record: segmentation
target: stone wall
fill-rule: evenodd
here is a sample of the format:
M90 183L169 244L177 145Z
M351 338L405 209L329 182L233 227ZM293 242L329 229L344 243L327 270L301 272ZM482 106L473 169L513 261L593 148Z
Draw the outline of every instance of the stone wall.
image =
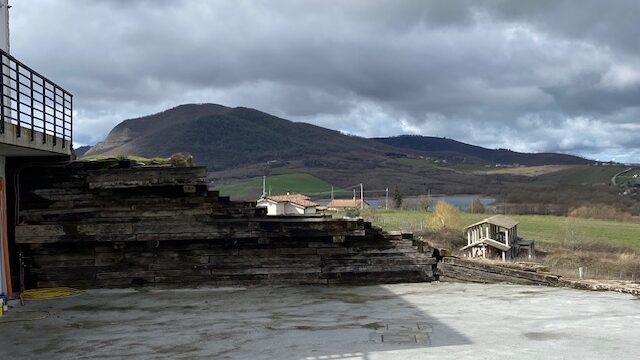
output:
M430 281L434 279L435 260L431 247L409 234L385 233L361 220L337 220L320 216L304 217L294 216L267 217L262 209L249 202L235 202L207 189L205 168L143 167L130 162L113 160L96 162L74 162L55 166L22 168L19 173L19 206L15 242L26 258L26 283L28 287L62 286L87 287L115 287L149 284L202 284L231 285L244 284L377 283Z

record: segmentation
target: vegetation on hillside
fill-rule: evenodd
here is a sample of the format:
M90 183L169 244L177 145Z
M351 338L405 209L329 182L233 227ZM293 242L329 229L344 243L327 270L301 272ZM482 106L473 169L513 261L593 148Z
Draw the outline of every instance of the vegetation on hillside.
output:
M395 137L381 138L374 139L385 144L400 148L404 148L423 152L431 155L437 158L444 159L451 162L463 162L469 158L472 159L471 163L500 164L542 165L553 164L561 165L580 164L589 164L591 161L575 156L565 154L543 153L531 154L515 152L507 149L489 149L460 142L452 139L413 135L403 135Z

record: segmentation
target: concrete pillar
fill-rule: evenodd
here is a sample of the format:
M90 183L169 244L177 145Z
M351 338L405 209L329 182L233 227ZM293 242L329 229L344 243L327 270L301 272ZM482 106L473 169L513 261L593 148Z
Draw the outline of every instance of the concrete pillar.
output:
M9 53L10 51L10 43L9 38L10 40L9 27L9 7L8 0L0 0L0 49L1 49Z
M6 195L5 197L6 188L1 191L2 197L0 197L0 294L8 295L7 291L7 287L5 267L6 267L5 260L5 253L4 255L5 243L9 240L4 238L4 234L6 234L7 230L3 221L3 216L2 212L6 212L6 209L2 208L2 204L6 204ZM6 159L4 156L0 156L0 179L3 179L0 183L4 183L6 187L5 167Z

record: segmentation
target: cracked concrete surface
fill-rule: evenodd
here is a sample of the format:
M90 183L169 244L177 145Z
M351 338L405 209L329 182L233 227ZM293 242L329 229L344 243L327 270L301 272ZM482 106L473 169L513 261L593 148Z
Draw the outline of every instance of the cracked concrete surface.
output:
M442 359L494 359L506 357L521 359L637 359L640 348L640 301L631 295L589 292L569 289L504 285L424 283L357 287L349 286L331 287L321 286L229 288L92 290L77 297L50 301L29 302L23 307L17 304L0 320L0 359L140 359L159 358L182 359Z

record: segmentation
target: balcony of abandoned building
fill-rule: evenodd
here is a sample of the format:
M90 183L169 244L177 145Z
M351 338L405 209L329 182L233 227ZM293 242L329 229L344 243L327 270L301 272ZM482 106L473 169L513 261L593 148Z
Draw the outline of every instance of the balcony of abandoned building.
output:
M12 157L17 156L35 156L70 155L72 150L72 94L2 50L0 50L1 75L0 80L0 155Z

